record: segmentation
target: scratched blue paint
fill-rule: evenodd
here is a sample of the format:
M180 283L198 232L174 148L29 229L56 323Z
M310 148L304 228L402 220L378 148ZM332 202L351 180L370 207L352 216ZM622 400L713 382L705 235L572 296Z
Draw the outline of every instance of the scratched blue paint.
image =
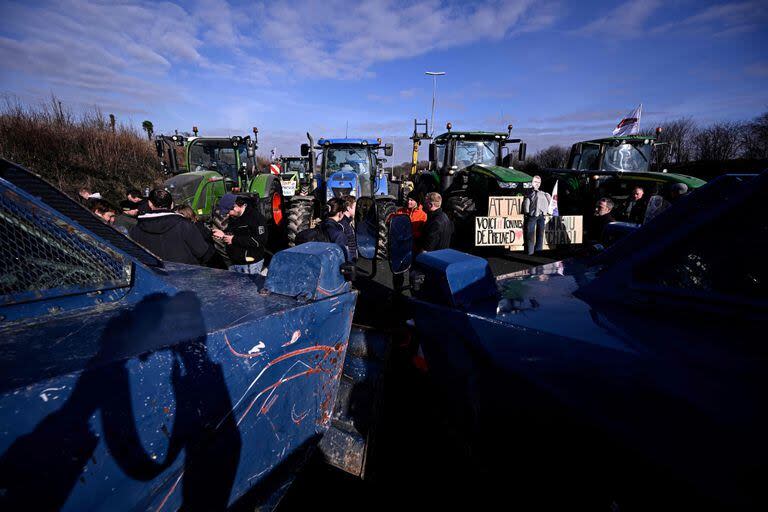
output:
M210 511L230 505L249 492L266 499L280 489L285 476L296 470L300 454L315 443L329 425L347 347L357 293L343 285L309 301L275 293L259 293L265 286L264 278L177 264L152 269L121 253L133 266L131 286L98 305L88 300L54 314L36 315L30 307L16 318L7 317L6 310L20 311L18 304L0 307L0 398L0 508L4 510L175 510L182 506ZM270 281L281 281L280 274L304 265L317 277L338 273L337 261L297 250L283 269L270 269ZM47 311L59 299L42 299L35 306L38 312Z

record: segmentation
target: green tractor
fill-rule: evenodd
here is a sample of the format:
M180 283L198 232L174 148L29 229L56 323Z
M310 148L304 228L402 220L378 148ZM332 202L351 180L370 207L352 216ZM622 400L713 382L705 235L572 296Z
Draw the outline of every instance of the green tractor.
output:
M197 127L193 127L194 136L188 137L177 134L170 136L158 135L155 140L157 152L165 173L173 175L163 183L173 196L175 204L189 204L202 219L210 219L221 197L229 192L258 197L258 204L269 223L267 227L271 246L279 242L282 237L284 217L282 188L279 177L257 168L255 152L258 147L258 129L253 127L253 135L224 137L199 137Z
M313 176L308 157L304 156L281 156L277 159L276 163L280 169L280 179L284 197L287 198L297 195L302 196L308 196L312 189L312 182Z
M294 244L297 233L314 226L322 217L327 201L332 198L351 194L358 199L357 222L364 218L367 224L377 223L378 231L373 249L379 258L386 259L388 255L386 218L396 210L396 197L390 194L388 177L383 167L384 159L378 155L382 149L385 156L392 156L392 144L382 144L380 139L349 138L331 139L319 139L316 146L311 135L307 134L309 143L301 145L301 155L306 157L311 174L307 195L297 194L291 197L287 210L287 235L289 246ZM358 241L363 258L372 259L374 254L365 254L367 241L358 236ZM317 151L321 157L319 165L315 164ZM375 221L371 218L373 211L377 217Z
M429 138L426 123L414 122L414 133L411 138L414 142L413 160L410 177L400 180L402 194L414 190L422 198L426 193L436 191L443 195L443 209L453 220L455 225L454 244L460 247L473 246L475 217L488 215L488 197L495 196L520 195L531 186L532 177L512 167L513 156L512 146L517 144L517 161L524 161L528 145L520 139L511 139L512 125L508 126L508 132L462 131L452 131L452 124L447 122L447 132L435 137L429 147L429 170L417 172L418 148L421 140ZM420 126L424 126L424 132L419 131Z
M682 183L692 190L704 185L705 181L698 178L682 174L666 172L664 168L664 161L666 154L666 143L657 142L654 135L632 135L631 136L611 137L573 143L566 169L542 169L538 171L544 182L542 187L548 189L558 183L558 208L561 215L591 215L597 200L603 197L610 197L615 203L620 204L627 200L634 187L641 186L648 197L658 194L663 195L668 186L675 183Z

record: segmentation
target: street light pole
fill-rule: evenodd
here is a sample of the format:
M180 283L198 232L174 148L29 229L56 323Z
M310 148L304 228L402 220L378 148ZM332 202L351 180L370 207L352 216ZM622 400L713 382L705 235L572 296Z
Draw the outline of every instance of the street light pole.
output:
M431 135L434 135L434 113L435 107L436 85L436 80L438 76L442 76L446 74L445 72L438 72L428 71L424 73L429 76L432 76L433 80L433 88L432 107L431 118L430 122L432 127L432 131Z

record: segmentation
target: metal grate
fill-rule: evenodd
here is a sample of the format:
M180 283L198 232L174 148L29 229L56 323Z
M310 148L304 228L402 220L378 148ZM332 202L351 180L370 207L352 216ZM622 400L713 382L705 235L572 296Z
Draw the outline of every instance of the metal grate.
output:
M142 247L103 222L90 212L55 187L38 176L23 168L4 159L0 159L0 176L17 187L51 207L62 215L71 219L98 237L145 265L156 267L162 267L162 261L147 251Z
M63 220L36 206L33 202L22 197L0 179L0 283L0 304L7 304L129 285L131 266L128 260L84 233L77 230Z

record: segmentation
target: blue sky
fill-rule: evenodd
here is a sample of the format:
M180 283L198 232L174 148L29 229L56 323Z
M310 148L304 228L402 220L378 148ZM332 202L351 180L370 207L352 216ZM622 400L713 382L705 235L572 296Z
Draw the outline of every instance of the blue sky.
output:
M764 1L727 2L684 0L629 2L563 2L543 0L496 0L488 1L392 0L256 2L217 0L157 2L132 1L45 0L32 3L5 1L0 5L0 92L34 104L55 94L76 111L98 106L125 122L153 121L156 132L189 131L194 123L207 135L247 134L253 125L260 128L262 154L276 145L279 153L296 153L307 129L315 136L343 136L348 121L350 136L380 136L396 142L395 163L406 160L413 117L429 117L432 89L426 70L446 71L438 80L436 124L439 130L450 120L456 129L503 129L511 122L533 151L555 143L569 145L576 140L609 134L621 115L643 102L643 126L688 114L701 123L751 118L768 109L768 12Z

